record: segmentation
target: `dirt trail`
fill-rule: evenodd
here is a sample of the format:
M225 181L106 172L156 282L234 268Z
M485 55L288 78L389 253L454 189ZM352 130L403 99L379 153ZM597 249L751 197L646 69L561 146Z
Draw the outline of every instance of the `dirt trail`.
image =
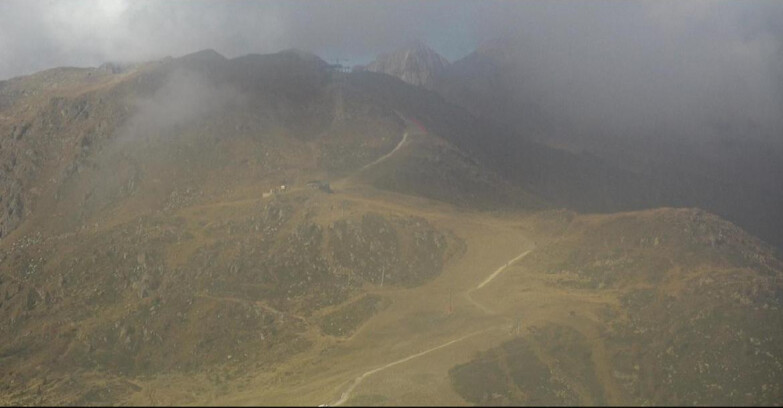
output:
M502 272L514 263L528 255L535 247L523 252L500 267L491 274L483 281L475 287L470 289L464 293L465 298L472 304L488 314L495 314L495 311L475 300L471 295L474 291L482 288L493 280Z
M530 253L532 249L525 251L499 268L494 272L484 281L479 284L475 289L476 290L480 289L497 277L498 275L512 264L521 259Z
M409 141L409 136L416 134L421 134L426 133L426 130L418 124L408 119L398 112L395 112L404 123L406 128L400 141L393 149L384 155L370 163L364 166L352 174L331 183L333 187L340 189L344 189L346 186L351 184L352 179L368 169L377 165L389 159Z
M406 143L409 135L408 131L404 132L402 140L389 152L383 156L368 164L362 167L357 173L360 173L371 167L383 162L391 157L396 152Z
M395 361L368 371L355 378L351 384L341 395L340 399L330 405L337 406L343 404L349 399L351 394L362 381L367 377L392 367L406 362L443 348L466 339L493 329L505 328L506 324L471 333L449 341L440 345ZM514 263L528 255L532 251L532 247L509 261L489 275L486 279L476 286L466 291L465 295L469 301L487 314L495 314L492 310L473 299L469 294L473 291L481 288L497 277L500 273Z
M546 293L550 298L561 299L561 305L557 307L562 311L582 308L577 318L570 314L560 313L554 314L544 311L526 325L528 327L541 324L553 324L571 328L583 335L591 353L591 360L594 365L594 375L601 387L607 405L622 405L627 402L623 395L622 389L613 376L612 357L606 346L601 320L597 313L603 306L610 305L616 308L623 307L618 299L610 294L582 293L565 288L560 288L546 276L542 277L540 271L532 275L525 275L525 281L532 293ZM516 309L532 309L537 305L546 305L545 301L538 298L517 304ZM539 350L535 352L552 370L557 370L556 359ZM568 382L585 399L585 403L590 404L590 393L586 391L583 384ZM551 304L545 306L551 310ZM529 317L536 316L532 313Z
M342 393L340 399L330 405L332 406L339 406L346 402L355 388L366 378L376 373L425 355L432 352L446 347L474 336L494 329L498 329L500 327L496 326L494 327L471 333L450 341L410 356L400 359L382 366L368 371L355 378L347 390Z

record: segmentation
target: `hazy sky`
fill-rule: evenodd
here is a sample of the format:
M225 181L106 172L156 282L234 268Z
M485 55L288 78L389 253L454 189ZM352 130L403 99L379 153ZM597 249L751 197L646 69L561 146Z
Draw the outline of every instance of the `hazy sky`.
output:
M643 137L669 137L698 139L704 136L751 136L783 142L783 1L658 1L649 2L622 1L604 2L562 2L503 3L485 6L475 38L487 38L498 35L512 39L518 50L518 85L526 95L538 95L547 112L554 113L556 122L571 121L565 126L572 134L575 129Z
M229 57L252 53L266 53L294 47L314 52L331 61L339 57L349 60L349 64L366 62L378 52L391 49L416 38L425 40L447 56L453 58L467 54L474 46L476 25L471 22L475 10L480 8L478 2L428 1L235 1L55 0L2 0L0 4L0 79L61 65L94 66L106 61L130 61L155 59L169 55L178 56L206 48L212 48Z
M2 0L0 4L0 79L61 65L92 66L107 61L145 60L180 55L206 48L213 48L229 57L250 53L265 53L293 47L312 51L330 60L339 56L360 64L376 54L417 38L424 40L450 60L464 56L486 39L503 36L514 36L555 52L568 52L577 47L601 47L619 61L637 55L628 55L653 43L675 53L696 50L685 49L700 38L709 45L730 47L718 51L753 59L775 50L779 55L783 21L783 1L743 1L726 2L691 0L634 2L628 1L457 1L358 0L354 1L236 1L170 0Z
M0 5L0 80L57 66L96 66L107 61L140 61L185 54L210 47L229 57L252 53L266 53L294 47L312 51L331 62L338 57L352 64L365 63L377 53L388 51L414 39L422 39L450 60L462 57L487 40L500 37L513 38L522 57L520 72L532 94L546 95L540 102L553 110L567 112L572 121L598 129L614 122L612 131L619 132L627 125L655 129L658 123L673 123L686 133L688 124L761 123L768 129L783 132L783 1L703 1L699 0L611 1L404 1L251 1L39 0L1 0Z

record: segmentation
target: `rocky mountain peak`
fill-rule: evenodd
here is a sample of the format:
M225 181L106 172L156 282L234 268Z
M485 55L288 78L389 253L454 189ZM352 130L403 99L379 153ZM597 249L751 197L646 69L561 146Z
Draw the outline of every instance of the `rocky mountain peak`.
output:
M408 83L430 89L434 87L435 78L443 72L449 61L420 41L416 42L392 52L379 55L376 60L364 67L365 70L384 73L397 77Z

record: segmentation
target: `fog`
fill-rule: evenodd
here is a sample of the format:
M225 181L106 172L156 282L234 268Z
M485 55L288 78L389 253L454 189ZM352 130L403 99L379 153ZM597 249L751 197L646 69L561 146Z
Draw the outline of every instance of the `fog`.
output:
M366 1L322 2L289 1L283 2L196 1L178 2L106 0L25 1L13 0L0 2L0 79L62 65L93 66L106 61L128 62L180 55L207 48L212 48L229 57L252 53L267 53L289 48L299 48L317 53L327 59L341 58L345 59L370 58L378 52L417 38L426 39L440 51L465 54L472 49L470 25L466 26L477 3L403 1L389 2Z
M157 405L411 406L416 404L504 406L781 405L783 390L783 0L415 0L0 0L0 405L80 406ZM421 41L450 61L444 64Z
M136 140L141 137L154 137L164 135L167 130L173 127L186 125L205 116L222 109L244 104L245 96L238 90L228 85L217 85L205 79L201 74L187 70L175 70L166 77L161 87L154 92L150 97L140 98L134 101L135 112L124 127L120 129L117 142L124 143Z
M537 100L556 121L568 120L572 125L571 132L609 133L640 137L672 137L696 139L706 136L724 137L739 134L780 141L783 130L783 4L770 2L626 2L555 2L518 5L504 4L489 8L478 29L481 37L501 36L513 39L518 77L514 84L519 92Z
M406 1L274 2L200 1L175 2L107 0L15 1L0 2L0 80L58 66L96 66L106 61L131 62L181 55L210 47L231 58L248 53L267 53L293 47L311 51L330 61L339 58L349 64L365 63L375 55L416 39L422 39L453 62L491 39L508 38L515 45L519 77L511 84L550 114L552 122L589 132L655 137L666 135L693 138L703 135L750 134L765 139L780 139L783 124L783 3L772 1L717 2L713 1L583 2Z

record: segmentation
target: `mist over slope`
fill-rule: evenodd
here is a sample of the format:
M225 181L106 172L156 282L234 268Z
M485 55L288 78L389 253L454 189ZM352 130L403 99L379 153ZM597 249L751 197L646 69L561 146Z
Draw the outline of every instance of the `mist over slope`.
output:
M757 323L775 320L781 308L781 265L775 250L728 221L697 210L666 209L597 216L557 210L560 206L602 212L671 204L671 185L593 153L564 150L523 136L510 124L483 116L437 93L376 71L338 72L316 55L297 50L229 59L210 49L183 56L127 66L107 65L97 68L59 68L0 82L0 300L1 402L12 404L300 403L367 402L413 403L418 401L487 403L684 401L693 395L670 387L664 394L646 384L664 375L650 363L657 354L715 347L725 352L671 364L673 378L699 384L698 394L714 386L751 397L740 402L766 403L780 398L779 325ZM507 366L536 361L535 372L559 376L555 359L579 357L586 370L565 373L565 399L537 399L526 376L505 379L503 370L483 384L464 376L476 363L498 372L479 350L511 356ZM704 365L726 367L747 341L756 348L743 360L760 374L743 383L728 375L705 384L689 370ZM437 374L395 376L415 393L394 393L379 366ZM563 349L527 350L553 337L563 341ZM662 319L648 310L676 310ZM584 380L594 366L599 382ZM360 384L371 371L380 381Z
M523 328L510 340L474 355L470 361L449 369L452 386L467 400L478 405L610 405L622 402L634 405L712 405L721 403L775 405L782 391L777 380L781 376L779 338L781 331L780 261L771 247L722 219L701 210L665 208L640 212L574 217L564 214L550 217L548 222L561 223L562 235L554 243L524 259L517 272L491 293L495 303L513 310ZM556 310L551 318L529 323L532 307ZM551 301L535 295L549 287L562 288L563 296ZM510 295L521 288L528 289L516 296Z
M555 203L582 211L608 212L664 206L695 206L715 212L737 223L779 247L783 244L783 194L783 187L777 175L783 173L783 147L778 120L766 112L779 103L772 99L764 106L757 106L774 88L755 98L750 84L764 80L749 68L744 79L733 76L729 67L719 69L713 82L697 83L693 78L684 89L672 89L674 84L640 68L635 60L629 62L628 72L617 66L606 67L606 74L589 65L582 73L580 66L555 49L541 61L528 41L511 36L487 42L465 57L430 73L433 78L424 88L436 90L447 101L462 107L477 117L503 129L487 132L490 143L478 143L478 136L461 142L464 149L471 142L507 177L528 186L535 183L530 176L541 171L550 177L532 190ZM672 71L671 78L697 75L678 65L664 60L660 69ZM400 61L394 69L379 70L417 85L406 77L417 74L405 71ZM567 179L582 178L576 185L564 186L562 181L552 179L559 172ZM418 47L398 50L395 55L425 55ZM540 161L558 164L556 169L536 161L542 156L554 155ZM712 98L709 94L734 89L733 93ZM609 45L599 50L605 53L620 45ZM537 144L549 146L564 151L555 153ZM374 64L389 63L384 55ZM670 109L676 104L683 105L676 113ZM694 64L706 56L694 55ZM592 197L590 192L600 192L601 197Z
M351 88L314 55L292 50L270 55L251 55L231 60L209 50L178 58L148 63L116 73L100 69L58 69L4 83L4 130L12 134L3 140L4 182L12 183L3 190L2 291L4 401L18 403L114 404L139 390L126 379L142 376L187 375L231 363L234 369L267 369L298 354L347 335L384 304L383 296L357 303L369 287L404 288L422 285L439 274L445 261L459 253L459 239L418 217L367 210L307 185L312 180L338 180L371 162L399 143L406 124L394 111L368 101L359 89ZM45 366L48 379L31 394L39 379L33 361ZM90 379L100 374L115 391L106 393Z
M776 0L712 1L525 1L465 0L312 2L271 0L262 2L119 0L0 1L0 405L303 405L779 405L783 398L783 33L783 3Z

